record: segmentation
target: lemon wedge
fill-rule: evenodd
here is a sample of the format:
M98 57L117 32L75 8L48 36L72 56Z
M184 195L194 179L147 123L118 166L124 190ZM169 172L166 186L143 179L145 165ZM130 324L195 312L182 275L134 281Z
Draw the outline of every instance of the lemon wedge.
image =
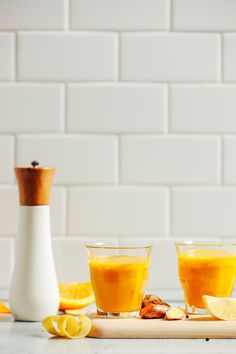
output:
M53 335L74 339L82 338L86 336L87 336L90 331L91 327L91 320L87 316L83 316L77 317L69 315L63 315L61 316L50 316L45 318L42 322L42 324L47 331L49 333Z
M205 295L202 297L205 307L210 314L214 317L221 320L236 320L236 299L234 298L222 298Z

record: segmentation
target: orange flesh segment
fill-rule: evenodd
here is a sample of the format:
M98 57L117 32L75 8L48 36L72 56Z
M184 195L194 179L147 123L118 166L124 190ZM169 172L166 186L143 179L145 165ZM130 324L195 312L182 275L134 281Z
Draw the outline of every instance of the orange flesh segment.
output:
M73 309L80 309L85 307L89 305L93 302L94 302L94 296L91 284L91 283L86 282L88 283L81 283L61 284L59 285L60 299L60 310Z
M10 309L2 302L0 300L0 313L11 313Z

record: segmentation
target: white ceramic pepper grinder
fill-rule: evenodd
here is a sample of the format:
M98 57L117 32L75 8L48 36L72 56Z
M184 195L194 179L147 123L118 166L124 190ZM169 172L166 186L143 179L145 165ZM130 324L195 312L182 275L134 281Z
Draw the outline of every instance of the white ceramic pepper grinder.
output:
M39 167L38 161L33 161L30 167L15 167L15 172L18 185L20 202L19 215L19 222L15 253L15 263L10 290L9 299L10 307L16 320L25 321L42 321L46 316L57 314L59 306L59 295L51 244L50 219L50 212L49 207L51 186L55 170L53 167Z

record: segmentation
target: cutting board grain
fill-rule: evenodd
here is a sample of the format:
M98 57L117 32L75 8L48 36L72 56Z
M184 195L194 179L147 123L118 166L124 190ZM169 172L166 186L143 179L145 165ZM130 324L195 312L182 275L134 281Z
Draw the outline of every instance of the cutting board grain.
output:
M89 337L104 338L160 338L158 339L175 338L193 338L236 338L236 321L227 321L215 320L210 316L206 316L195 315L195 316L182 320L168 321L163 319L143 320L137 318L123 319L115 319L93 318L92 321L92 326Z

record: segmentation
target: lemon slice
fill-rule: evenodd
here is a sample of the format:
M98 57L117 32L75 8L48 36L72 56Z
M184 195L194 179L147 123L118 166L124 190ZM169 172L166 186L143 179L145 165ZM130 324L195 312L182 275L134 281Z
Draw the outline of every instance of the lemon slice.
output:
M205 306L208 312L214 317L218 319L225 320L236 320L236 299L234 298L222 298L204 295L202 298Z
M70 338L82 338L86 336L90 332L91 326L91 320L86 316L75 317L70 315L63 315L61 316L50 316L46 318L42 321L42 323L45 329L51 334L63 337ZM57 325L57 329L55 325L55 323Z

